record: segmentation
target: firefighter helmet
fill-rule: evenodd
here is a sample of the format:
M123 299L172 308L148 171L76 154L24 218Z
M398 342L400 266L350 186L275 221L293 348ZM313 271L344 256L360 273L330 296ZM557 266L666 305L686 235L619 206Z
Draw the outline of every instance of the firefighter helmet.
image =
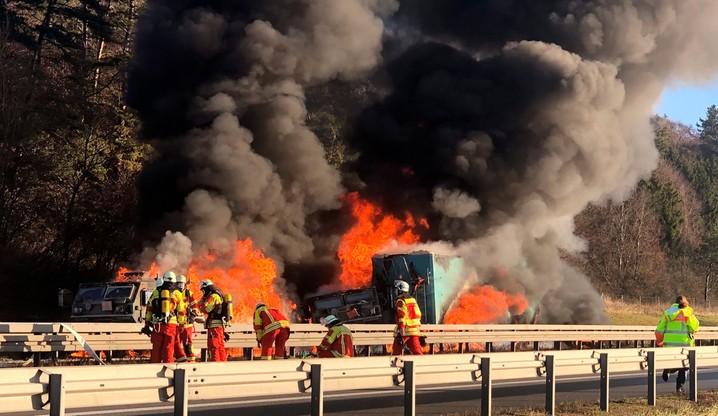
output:
M179 275L177 278L177 283L187 283L187 280L185 275Z
M156 289L157 288L161 287L164 282L163 278L159 277L155 280Z
M261 307L267 306L262 302L261 301L257 303L255 307L255 310L260 308Z
M199 285L200 289L204 290L205 289L208 287L213 285L213 283L211 280L207 279L203 280L202 280Z
M163 279L165 283L176 283L177 281L176 274L170 270L163 275Z
M410 288L408 283L404 281L400 280L395 280L394 283L394 287L399 290L399 291L408 293Z
M321 319L321 321L325 326L329 326L329 325L338 321L338 318L335 316L330 314L330 315L327 316Z

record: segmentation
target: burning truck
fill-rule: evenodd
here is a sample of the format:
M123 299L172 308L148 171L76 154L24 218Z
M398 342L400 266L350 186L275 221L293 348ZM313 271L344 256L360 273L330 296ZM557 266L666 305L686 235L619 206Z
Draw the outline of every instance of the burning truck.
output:
M317 323L321 317L331 314L348 323L393 323L396 293L393 289L393 281L404 280L410 284L412 296L416 299L422 311L422 324L437 324L444 323L448 312L454 307L465 282L464 277L466 273L464 262L460 257L422 251L405 254L377 254L372 257L371 285L364 288L341 291L305 298L305 308L308 315L307 319ZM526 305L511 312L507 307L507 315L501 318L512 323L535 323L538 311L536 307L531 308ZM523 315L532 315L527 318Z

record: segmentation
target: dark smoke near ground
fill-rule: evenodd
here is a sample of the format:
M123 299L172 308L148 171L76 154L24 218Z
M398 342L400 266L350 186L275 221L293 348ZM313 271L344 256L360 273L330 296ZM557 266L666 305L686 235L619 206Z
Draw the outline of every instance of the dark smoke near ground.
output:
M137 35L137 58L130 74L130 103L139 111L147 138L155 144L159 158L146 169L142 183L144 225L155 242L145 255L160 260L163 267L186 267L193 251L228 249L234 239L248 237L280 263L296 265L287 275L307 293L312 289L301 271L314 271L308 279L329 273L343 221L338 195L354 188L389 210L409 211L430 221L430 240L465 258L476 271L476 282L514 291L521 287L532 304L541 304L543 322L604 323L603 303L586 276L561 261L561 253L585 250L584 243L573 235L573 218L589 204L623 199L655 168L658 159L649 122L662 88L676 80L699 82L718 71L717 30L718 2L711 0L606 0L600 1L466 0L402 0L399 6L391 0L219 1L149 1ZM361 180L347 182L329 165L319 139L306 126L305 89L335 80L348 81L359 79L384 79L387 97L365 109L352 126L350 141L355 157L344 176ZM171 231L157 244L164 230Z

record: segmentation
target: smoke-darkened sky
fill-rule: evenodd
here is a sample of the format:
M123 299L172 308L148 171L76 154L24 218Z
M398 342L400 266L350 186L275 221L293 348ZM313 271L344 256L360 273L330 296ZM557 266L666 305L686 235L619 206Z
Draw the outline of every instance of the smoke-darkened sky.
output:
M478 283L490 283L500 288L523 287L531 303L542 303L546 321L591 323L604 321L602 301L583 274L562 262L559 251L580 251L586 247L573 233L573 218L590 203L624 199L655 168L658 158L649 123L653 108L667 82L680 78L689 82L710 78L718 69L716 38L718 2L707 0L500 1L494 0L379 0L229 1L150 0L138 25L136 58L129 75L129 99L142 119L145 135L157 148L159 158L145 170L142 180L143 226L155 243L146 254L162 260L162 267L186 267L194 251L230 249L232 240L248 237L279 263L306 266L331 257L342 228L324 221L341 213L340 194L356 190L390 210L406 210L430 220L430 242L447 244L477 270ZM364 79L387 94L361 111L347 128L352 160L343 176L328 163L321 139L307 127L306 89L337 80L344 83ZM499 278L491 271L499 267L508 271Z

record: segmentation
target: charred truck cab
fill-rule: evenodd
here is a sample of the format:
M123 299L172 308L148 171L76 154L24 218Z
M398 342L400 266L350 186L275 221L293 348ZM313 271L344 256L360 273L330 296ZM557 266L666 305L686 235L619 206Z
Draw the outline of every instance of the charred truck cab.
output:
M142 322L144 318L145 307L153 289L149 289L146 281L139 280L135 281L88 283L81 283L70 308L70 320L76 322Z
M393 286L394 280L404 280L410 284L411 294L417 301L422 311L422 323L429 324L442 323L444 315L456 297L466 279L466 273L462 259L458 257L442 255L422 251L405 254L378 254L372 257L372 273L371 286L307 298L305 304L310 313L312 322L318 322L321 317L332 314L346 323L394 323L394 307L396 296Z

